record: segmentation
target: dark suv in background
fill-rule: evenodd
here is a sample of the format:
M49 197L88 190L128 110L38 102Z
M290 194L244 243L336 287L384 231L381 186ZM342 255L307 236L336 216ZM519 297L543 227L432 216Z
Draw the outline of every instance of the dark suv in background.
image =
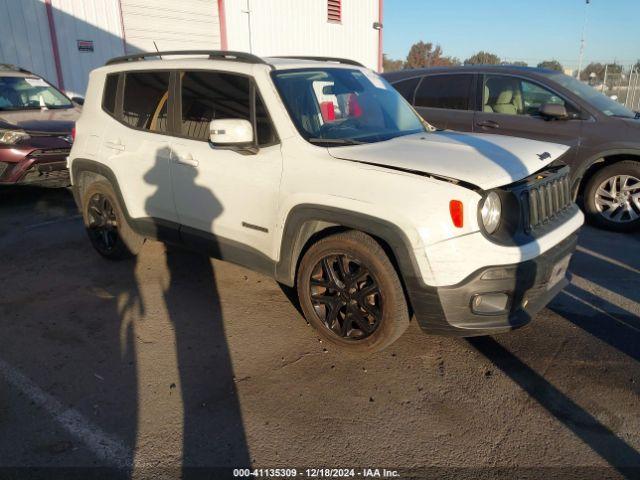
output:
M80 114L80 106L42 78L26 70L10 65L0 64L0 185L28 184L50 187L61 187L70 185L66 161L73 140L72 133L75 122Z
M435 128L523 137L565 144L572 147L562 159L572 167L573 196L580 196L588 219L593 223L604 228L619 231L637 230L640 226L640 116L582 82L559 72L537 68L508 66L466 66L396 71L383 75L417 110Z

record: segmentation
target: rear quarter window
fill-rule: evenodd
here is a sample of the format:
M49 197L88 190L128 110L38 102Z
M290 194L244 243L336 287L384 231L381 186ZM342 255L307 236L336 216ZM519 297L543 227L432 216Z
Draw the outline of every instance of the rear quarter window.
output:
M458 110L469 110L470 106L471 88L473 80L473 75L465 74L457 74L455 75L441 75L425 76L417 90L415 98L415 105L419 107L449 109Z
M420 77L414 77L416 78L405 79L393 84L393 86L409 103L413 103L414 96L415 90L419 82Z
M103 95L102 106L103 110L110 114L110 115L115 116L115 110L117 90L119 76L118 72L113 74L110 74L106 77Z

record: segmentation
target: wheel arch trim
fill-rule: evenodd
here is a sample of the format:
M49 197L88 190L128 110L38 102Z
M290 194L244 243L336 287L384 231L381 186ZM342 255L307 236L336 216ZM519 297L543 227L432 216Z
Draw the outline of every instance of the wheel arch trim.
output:
M411 243L401 227L389 221L363 213L331 206L314 204L298 204L290 210L285 221L280 246L280 255L275 271L276 280L290 286L295 284L296 270L303 250L308 241L315 235L331 227L339 227L358 230L378 238L385 242L391 249L398 267L403 278L420 278L418 266Z
M586 179L585 174L595 165L602 162L606 162L606 158L614 156L625 155L629 155L637 158L640 163L640 148L622 147L620 148L614 148L602 151L592 155L586 160L580 163L581 164L576 170L573 176L574 180L574 188L576 192L583 187L583 183Z

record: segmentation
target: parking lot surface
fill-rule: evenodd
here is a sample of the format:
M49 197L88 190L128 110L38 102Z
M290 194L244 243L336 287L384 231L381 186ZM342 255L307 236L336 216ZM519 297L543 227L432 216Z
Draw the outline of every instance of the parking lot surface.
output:
M502 336L464 340L423 335L415 323L393 347L369 357L346 357L320 341L275 281L247 270L153 242L147 243L137 260L115 263L104 260L92 249L70 194L66 190L0 189L0 463L2 467L115 467L134 477L212 466L411 468L422 476L482 477L491 475L489 466L511 473L580 478L639 478L640 463L640 237L583 228L572 264L573 282L528 327Z

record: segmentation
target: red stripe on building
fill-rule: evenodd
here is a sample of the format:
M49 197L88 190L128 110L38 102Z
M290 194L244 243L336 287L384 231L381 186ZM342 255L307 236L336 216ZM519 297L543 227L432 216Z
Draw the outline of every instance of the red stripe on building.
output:
M121 0L119 0L118 3L120 18L121 27L122 33L123 51L123 55L125 55L128 53L127 50L126 33L124 23L123 15L122 4Z
M225 11L224 0L218 0L218 13L220 30L221 46L221 50L227 50L228 48L227 40L226 19Z
M51 40L53 54L58 82L58 88L64 91L64 82L61 65L59 52L56 32L52 6L51 4L51 0L45 0L45 4Z

